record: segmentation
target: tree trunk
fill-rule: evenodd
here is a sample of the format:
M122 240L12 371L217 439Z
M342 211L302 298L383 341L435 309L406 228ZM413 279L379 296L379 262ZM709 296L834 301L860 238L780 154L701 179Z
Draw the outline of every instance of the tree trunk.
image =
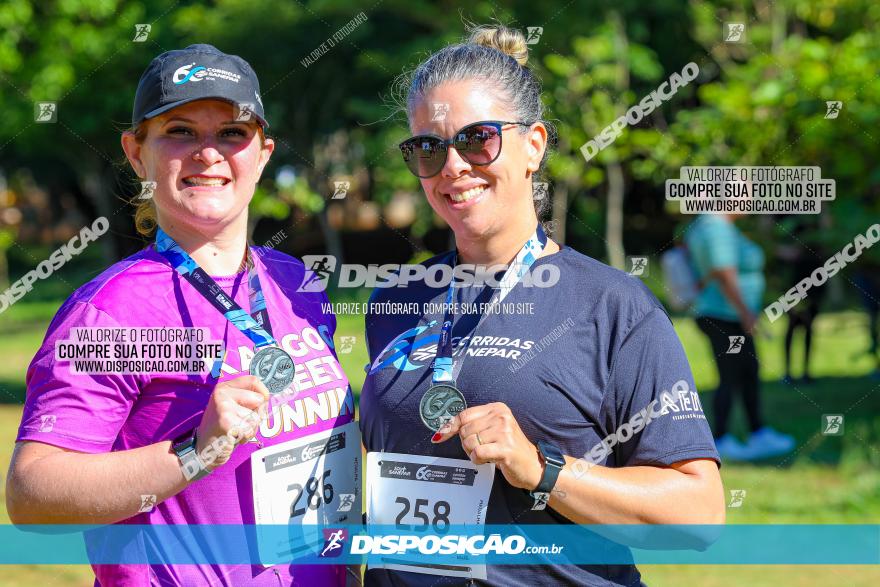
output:
M606 218L606 241L609 264L619 269L625 269L625 259L623 240L623 211L624 189L625 188L623 170L618 160L614 160L608 163L606 170L608 188Z
M612 158L606 169L608 190L607 199L606 222L606 242L609 264L623 270L625 255L623 241L623 206L625 191L625 182L623 170L619 158ZM616 88L618 95L623 95L629 87L629 77L627 60L628 50L628 41L623 21L618 12L613 9L609 15L609 19L615 32L614 37L615 52L617 57L617 73ZM612 146L611 154L615 153ZM618 109L618 115L623 113Z
M0 246L0 291L5 291L10 286L9 277L8 257L7 259L6 249Z
M103 169L99 167L86 172L80 177L79 181L82 191L88 198L100 216L106 217L110 225L110 231L98 239L97 243L102 253L103 265L108 266L116 261L119 257L117 244L113 233L120 233L119 217L130 218L130 216L122 213L114 214L115 208L111 202L119 202L111 196L115 184L112 169Z
M560 245L564 245L566 232L566 223L568 212L568 203L569 187L566 182L560 182L553 187L552 211L553 239Z
M333 256L340 265L344 262L343 255L343 250L341 238L338 231L333 228L329 223L327 216L327 207L325 206L317 216L318 221L326 244L327 253Z

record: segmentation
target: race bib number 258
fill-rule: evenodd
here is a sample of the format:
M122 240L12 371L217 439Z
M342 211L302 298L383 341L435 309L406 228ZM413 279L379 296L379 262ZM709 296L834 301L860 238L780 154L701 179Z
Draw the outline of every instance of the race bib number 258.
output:
M394 453L372 452L367 454L366 474L367 496L367 522L369 526L393 526L402 534L445 534L451 525L483 526L494 477L495 464L475 465L467 460ZM486 579L485 566L464 564L402 564L401 556L393 556L369 566L437 575Z

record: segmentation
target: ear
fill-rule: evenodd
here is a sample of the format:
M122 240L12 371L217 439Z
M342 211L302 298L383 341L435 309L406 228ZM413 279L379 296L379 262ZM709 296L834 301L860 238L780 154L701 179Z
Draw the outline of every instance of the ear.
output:
M268 137L264 139L264 144L261 150L260 159L258 166L258 181L271 156L274 151L275 145L274 140Z
M526 138L527 144L528 159L527 168L530 174L538 171L542 159L547 146L548 131L542 122L536 122L531 128Z
M146 178L146 171L145 166L141 158L142 151L141 146L137 141L133 132L129 131L124 131L121 137L121 146L131 166L140 179Z

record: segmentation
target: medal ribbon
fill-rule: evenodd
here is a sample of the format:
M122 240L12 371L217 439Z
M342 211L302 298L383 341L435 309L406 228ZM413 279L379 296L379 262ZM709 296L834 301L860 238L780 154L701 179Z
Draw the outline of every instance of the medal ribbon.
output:
M533 235L523 246L505 272L499 284L499 288L494 292L489 302L489 306L494 308L504 300L510 292L520 281L537 259L547 243L547 235L539 222ZM442 383L454 383L463 363L463 355L470 343L471 336L462 351L462 359L456 363L452 357L452 345L451 341L452 317L451 313L453 306L455 282L453 278L446 296L444 321L442 326L433 367L432 384L436 385ZM489 315L489 313L482 315L471 333L472 335ZM453 269L457 263L457 250L453 255Z
M251 262L249 247L246 253L248 257L248 278L250 314L243 309L231 298L217 284L195 261L185 250L159 227L156 238L156 251L168 260L177 272L185 279L232 324L253 342L256 348L278 344L273 336L265 301L256 266Z

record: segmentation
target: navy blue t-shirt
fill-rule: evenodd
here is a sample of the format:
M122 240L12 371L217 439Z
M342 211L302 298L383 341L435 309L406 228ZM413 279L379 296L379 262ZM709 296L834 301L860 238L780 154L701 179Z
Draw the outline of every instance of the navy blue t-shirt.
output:
M712 458L720 463L683 348L663 307L640 280L564 246L559 252L538 259L529 271L536 277L545 263L559 267L559 282L551 287L526 287L524 278L503 300L503 311L491 314L473 331L481 315L464 312L453 317L452 338L457 363L470 336L457 382L469 407L494 402L506 403L529 441L548 440L558 445L564 454L582 458L625 423L634 422L630 430L640 429L594 463L606 466L665 465L693 458ZM366 450L468 459L457 436L442 444L431 444L431 432L419 418L419 401L429 387L443 313L421 314L421 309L441 309L448 290L410 281L408 287L375 289L366 317L367 340L373 372L367 376L360 400L360 424ZM639 574L634 565L546 566L489 565L488 583L494 585L523 584L640 585ZM486 524L541 524L572 523L551 509L531 511L534 500L523 490L509 485L497 468L486 517ZM367 572L368 585L450 585L467 580L378 569ZM458 287L456 303L477 304L489 302L492 287ZM657 417L642 427L632 418L648 407ZM452 261L450 252L424 262L428 266ZM401 313L408 306L417 312Z

